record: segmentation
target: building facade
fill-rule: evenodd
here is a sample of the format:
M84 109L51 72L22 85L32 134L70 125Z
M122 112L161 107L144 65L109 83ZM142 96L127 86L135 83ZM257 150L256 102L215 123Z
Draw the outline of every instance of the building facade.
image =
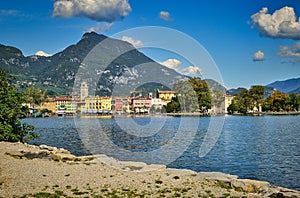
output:
M151 105L152 105L152 99L148 97L144 96L140 96L138 97L132 98L131 105L131 110L136 113L149 113Z
M165 104L163 105L167 105L170 101L171 103L172 98L175 97L176 97L176 96L175 92L171 90L165 91L163 91L157 90L156 97L161 99L163 100Z
M112 98L110 97L102 97L97 96L93 97L89 97L85 98L85 104L82 110L82 113L92 114L96 114L109 113L111 112L112 102Z
M113 97L112 100L112 108L111 106L112 113L122 114L123 113L130 113L130 103L129 98L125 97Z

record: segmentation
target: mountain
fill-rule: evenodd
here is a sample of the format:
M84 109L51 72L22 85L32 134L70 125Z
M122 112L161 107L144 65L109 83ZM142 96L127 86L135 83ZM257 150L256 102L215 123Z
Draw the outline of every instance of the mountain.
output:
M217 90L223 93L224 94L225 94L227 90L226 89L225 87L218 82L212 79L205 79L206 83L208 84L212 91L213 90Z
M237 95L242 92L242 90L245 90L247 88L238 87L240 88L234 88L227 90L227 94L228 94L232 96L233 96Z
M42 89L47 89L51 95L63 94L78 93L81 82L87 82L89 86L90 94L107 95L128 95L129 92L147 83L158 83L170 88L175 82L188 78L178 73L174 70L168 68L157 63L137 50L127 42L111 38L92 32L83 35L79 42L70 46L58 53L48 57L36 55L25 57L21 51L14 47L0 45L0 68L7 70L18 77L18 85L20 89L24 89L27 85L34 85Z
M282 81L277 81L267 85L268 87L272 87L285 93L296 93L300 94L300 78L292 78L294 79L290 79Z
M238 95L239 94L244 90L246 90L246 88L238 87L240 88L232 89L227 90L227 94L231 95L232 96ZM274 90L274 88L272 87L264 86L264 98L268 98L269 96L273 94Z

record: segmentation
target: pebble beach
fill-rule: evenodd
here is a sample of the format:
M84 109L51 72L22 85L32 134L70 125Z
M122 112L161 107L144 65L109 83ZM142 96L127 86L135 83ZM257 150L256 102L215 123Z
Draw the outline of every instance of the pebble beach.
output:
M237 176L220 173L210 172L196 172L189 170L167 168L163 165L150 165L140 162L122 162L104 155L88 156L75 156L65 149L61 149L44 145L38 146L16 143L0 142L0 198L19 197L300 197L299 191L274 186L267 182L243 179L239 179Z

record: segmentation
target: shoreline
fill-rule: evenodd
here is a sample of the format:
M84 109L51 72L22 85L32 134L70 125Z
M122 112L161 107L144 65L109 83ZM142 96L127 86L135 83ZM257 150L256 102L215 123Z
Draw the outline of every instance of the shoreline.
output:
M166 166L154 164L149 165L141 162L130 162L120 161L105 155L85 156L75 156L65 149L60 149L44 145L37 146L19 143L14 143L0 142L0 197L34 197L40 194L77 197L112 197L116 196L121 197L161 197L159 196L174 197L182 196L191 197L228 197L232 196L239 197L300 197L300 192L295 190L273 186L269 182L255 180L241 179L237 176L214 172L195 172L190 170L166 168Z
M209 117L230 116L254 116L275 115L283 115L281 116L288 115L300 115L300 111L295 111L293 112L257 112L239 113L235 113L231 114L227 113L217 113L213 114L207 113L190 112L182 113L157 113L137 114L116 114L112 113L108 114L85 114L73 115L59 116L55 115L42 117L25 117L28 118L45 118L49 117L56 118L61 118L65 117L70 118L109 118L138 117L153 117L168 116L181 117L179 116L192 117Z

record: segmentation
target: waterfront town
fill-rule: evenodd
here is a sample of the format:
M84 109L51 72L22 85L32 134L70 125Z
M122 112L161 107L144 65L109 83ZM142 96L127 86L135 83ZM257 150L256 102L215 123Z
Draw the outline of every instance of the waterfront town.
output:
M82 83L80 89L80 96L58 96L51 98L47 98L47 100L37 106L37 105L30 103L22 104L28 107L30 111L30 116L34 117L38 117L54 115L61 116L71 116L83 114L86 115L104 115L115 114L119 115L124 114L148 114L151 112L163 112L163 107L173 100L172 98L176 97L176 93L171 90L156 90L156 93L148 93L145 97L144 92L145 91L139 90L132 91L130 97L118 96L89 96L88 86L86 83ZM209 109L209 113L227 113L226 109L231 104L233 97L223 94L223 101L220 107L214 107L213 109Z

